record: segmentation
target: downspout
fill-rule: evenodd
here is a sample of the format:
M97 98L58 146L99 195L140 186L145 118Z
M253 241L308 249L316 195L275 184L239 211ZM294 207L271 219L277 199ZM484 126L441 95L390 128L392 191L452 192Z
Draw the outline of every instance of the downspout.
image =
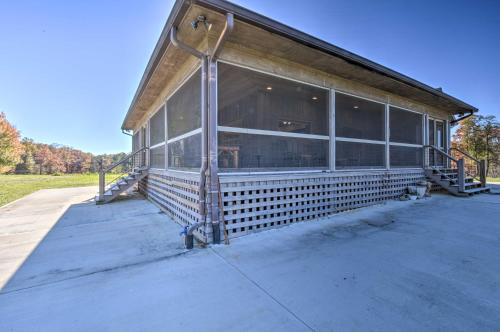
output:
M213 233L213 243L217 244L220 243L221 233L220 219L219 196L218 166L217 157L218 150L217 139L217 60L226 39L233 29L234 25L234 18L232 13L227 13L224 27L215 45L209 60L209 135L209 165L208 169L209 183L210 205L211 220Z
M209 183L210 205L213 236L213 243L220 243L220 230L217 167L217 115L216 111L217 99L216 61L224 43L228 35L233 29L234 23L233 14L229 12L226 16L226 22L222 32L215 46L211 56L209 56L183 43L177 39L177 31L176 27L172 27L170 34L170 39L173 45L200 59L202 63L202 80L201 95L202 103L201 107L202 127L202 163L200 170L199 201L199 209L202 220L188 227L186 231L186 247L189 249L193 248L194 242L193 232L201 226L206 225L207 219L206 203L207 199L205 191L208 176L210 180ZM209 104L212 111L208 112ZM207 93L210 86L210 95Z
M199 198L199 212L202 220L188 227L186 231L185 240L186 248L192 249L194 245L194 239L193 232L200 227L206 224L206 219L207 215L205 203L206 199L205 191L206 179L206 175L208 167L208 148L207 144L208 114L207 110L208 102L208 96L207 92L208 80L207 70L208 64L208 57L203 53L183 43L177 39L177 27L172 27L170 34L170 39L173 45L200 59L202 64L201 71L201 106L202 134L203 132L201 146L202 144L202 161L200 171Z

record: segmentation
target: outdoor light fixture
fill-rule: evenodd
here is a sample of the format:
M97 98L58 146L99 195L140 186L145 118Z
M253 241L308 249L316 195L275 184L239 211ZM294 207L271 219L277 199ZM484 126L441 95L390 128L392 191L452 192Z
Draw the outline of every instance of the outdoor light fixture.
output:
M266 89L266 90L271 91L272 89L272 87L271 86L267 86Z
M191 25L194 30L197 30L199 23L203 23L206 29L206 30L210 30L211 26L212 25L208 22L206 17L202 15L201 15L191 22Z
M313 95L312 100L317 100L318 99L315 95L314 97Z

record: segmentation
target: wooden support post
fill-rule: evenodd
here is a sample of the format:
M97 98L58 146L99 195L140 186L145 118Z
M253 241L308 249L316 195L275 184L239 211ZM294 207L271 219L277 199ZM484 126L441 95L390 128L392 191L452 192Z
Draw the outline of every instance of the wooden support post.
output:
M462 158L463 159L458 159L457 163L458 173L458 180L459 192L464 192L465 190L465 176L464 159Z

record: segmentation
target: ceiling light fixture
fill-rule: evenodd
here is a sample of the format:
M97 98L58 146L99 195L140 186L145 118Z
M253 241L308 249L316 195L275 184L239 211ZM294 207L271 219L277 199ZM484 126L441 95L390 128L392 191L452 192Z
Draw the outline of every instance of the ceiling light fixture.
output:
M315 96L312 97L313 100L317 100L319 98Z
M271 91L272 89L272 87L271 86L267 86L266 89L266 90Z
M359 108L359 106L355 106L352 108L357 109Z

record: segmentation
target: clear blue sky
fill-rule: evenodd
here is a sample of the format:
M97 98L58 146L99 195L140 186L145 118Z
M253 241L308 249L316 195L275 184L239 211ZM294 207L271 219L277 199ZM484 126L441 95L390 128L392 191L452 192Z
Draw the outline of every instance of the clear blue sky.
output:
M80 1L36 0L0 1L0 108L24 135L46 143L60 143L94 153L129 151L131 140L120 132L121 123L131 101L148 60L172 6L173 0L123 1L95 0ZM493 114L500 118L500 1L365 1L355 0L287 1L237 0L239 4L377 62L435 87L441 86L447 92L479 108L483 114Z

